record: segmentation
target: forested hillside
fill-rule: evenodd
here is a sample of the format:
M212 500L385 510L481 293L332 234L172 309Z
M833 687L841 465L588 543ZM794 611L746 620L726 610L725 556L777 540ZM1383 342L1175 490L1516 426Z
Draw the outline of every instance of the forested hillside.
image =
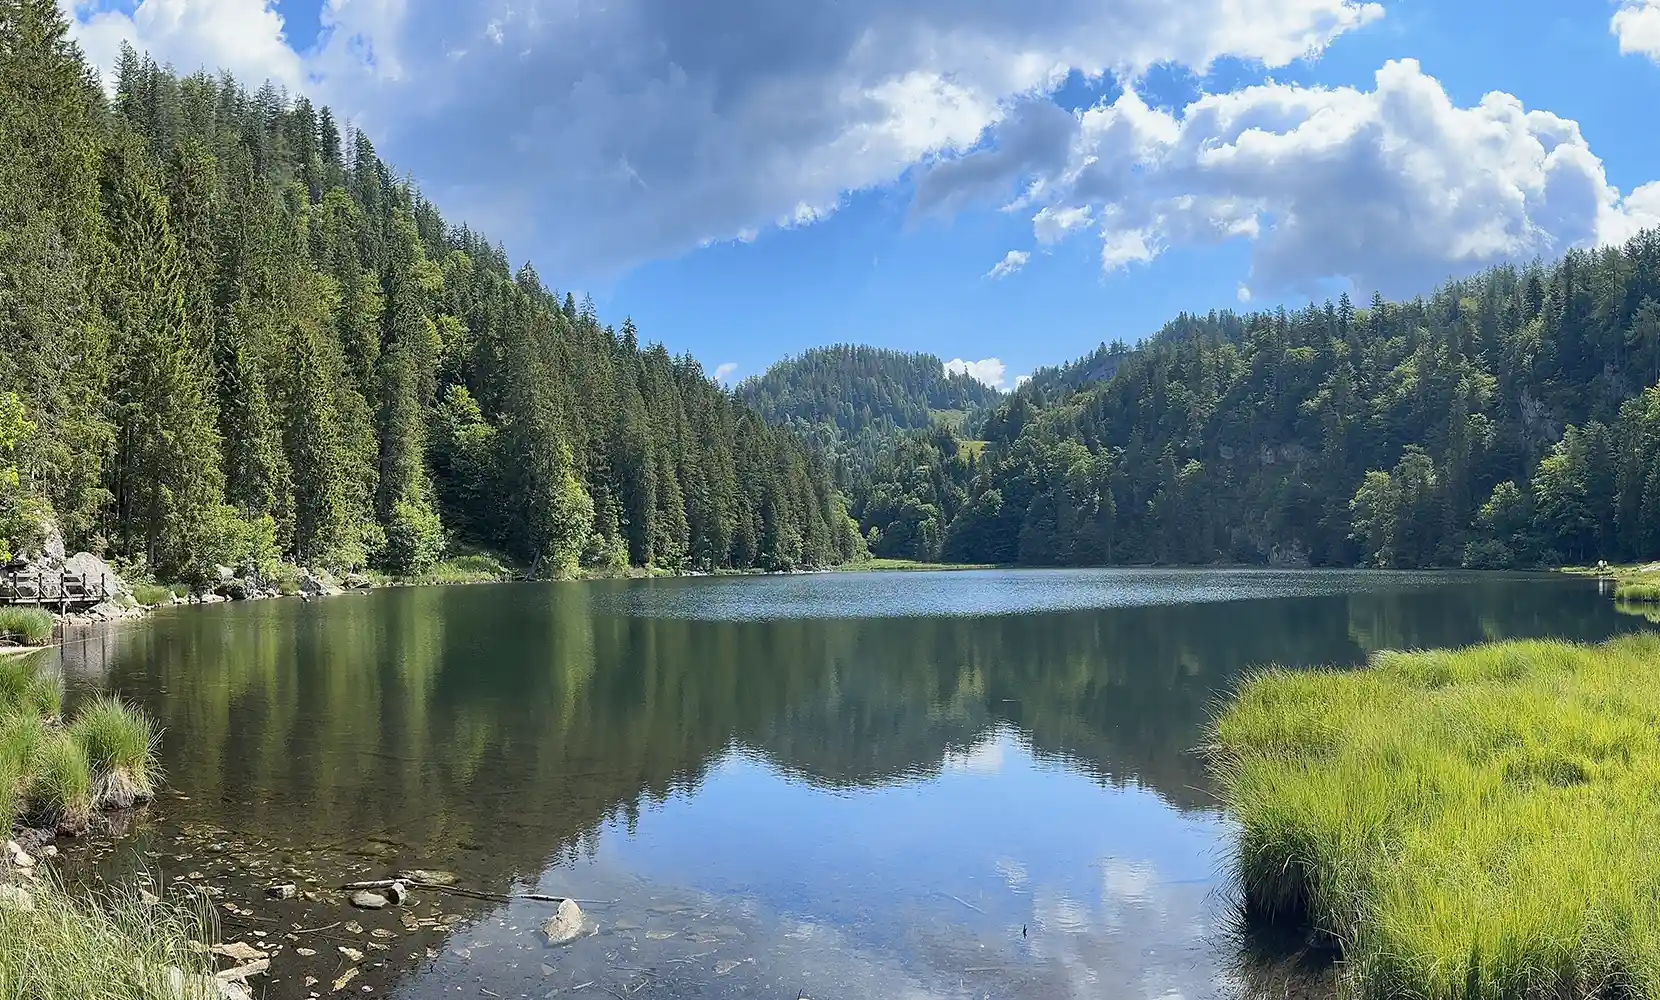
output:
M419 572L451 537L504 549L552 577L583 567L790 567L843 561L862 546L821 458L722 391L693 359L638 345L635 328L602 326L591 307L553 293L528 264L514 271L500 248L466 226L454 226L328 111L268 85L251 94L230 77L177 76L127 51L109 100L71 42L54 0L16 0L0 5L0 309L0 531L7 548L30 545L47 515L77 544L180 580L203 576L212 566L289 559L316 566Z
M979 417L1002 400L1001 392L967 375L947 372L937 356L851 344L813 349L774 364L765 374L747 379L736 388L736 394L772 424L797 430L827 449L848 455L855 464L868 468L874 460L877 445L898 431L929 428L938 422L960 424L970 416Z
M919 496L933 495L931 489L913 490L907 481L930 442L949 439L950 457L931 452L936 467L947 459L961 463L954 473L961 478L973 461L969 454L959 455L955 435L980 422L1003 398L1003 393L967 375L947 372L940 357L851 344L814 349L774 364L765 374L743 381L735 393L772 423L802 435L831 460L836 480L849 496L853 513L866 534L868 546L875 555L913 558L917 552L937 553L944 528L937 511L917 502Z
M888 472L910 515L905 525L876 525L891 538L897 529L913 540L911 557L1040 565L1142 562L1491 567L1660 558L1660 266L1660 234L1645 231L1623 247L1571 252L1555 264L1505 267L1444 286L1426 298L1356 308L1346 299L1301 311L1185 317L1138 349L1114 357L1108 379L1068 378L1064 369L1011 395L978 432L991 442L976 468L957 459L954 442L913 439L913 458Z

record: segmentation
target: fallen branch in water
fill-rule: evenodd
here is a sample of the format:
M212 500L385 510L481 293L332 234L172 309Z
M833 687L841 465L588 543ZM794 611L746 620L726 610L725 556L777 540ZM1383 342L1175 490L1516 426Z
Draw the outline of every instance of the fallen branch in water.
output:
M343 922L337 921L334 923L314 928L309 928L297 929L291 933L299 934L314 933L333 929L341 926Z
M399 882L410 888L444 892L491 902L509 902L515 900L524 900L557 904L568 900L583 905L614 905L620 900L592 900L533 893L501 894L436 883L404 879L387 879L355 882L341 886L342 891L355 891L388 888Z

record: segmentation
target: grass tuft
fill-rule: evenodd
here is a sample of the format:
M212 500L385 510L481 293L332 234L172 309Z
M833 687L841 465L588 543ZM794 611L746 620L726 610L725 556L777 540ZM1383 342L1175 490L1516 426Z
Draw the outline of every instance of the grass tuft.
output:
M42 654L0 656L0 716L16 712L44 716L56 716L61 709L62 689L56 674L42 671Z
M145 583L133 584L132 591L133 598L138 604L148 607L152 607L166 603L170 603L174 596L174 590L169 587L157 584Z
M16 645L39 646L48 644L53 637L54 621L49 612L36 608L7 606L0 608L0 640Z
M1307 926L1331 940L1344 955L1345 994L1459 1000L1613 995L1660 998L1660 747L1660 635L1645 633L1593 647L1553 642L1506 643L1457 651L1381 655L1357 673L1268 671L1247 682L1215 724L1209 755L1226 803L1239 821L1232 865L1249 921Z
M96 699L81 709L70 729L71 736L82 750L95 777L95 798L100 806L126 808L153 797L156 771L158 734L147 716L113 697L104 696Z
M205 904L146 903L132 894L117 892L76 900L51 880L37 880L25 886L29 907L18 906L14 888L13 904L0 906L0 1000L67 1000L74 997L107 1000L218 1000L222 993L213 982L211 958L199 943L213 940L211 908Z
M1660 583L1648 582L1630 582L1618 584L1615 589L1615 599L1620 602L1639 603L1660 603Z
M48 736L36 749L26 768L25 817L32 825L46 826L69 832L82 832L90 821L94 807L92 771L85 752L79 743L62 729L51 729Z

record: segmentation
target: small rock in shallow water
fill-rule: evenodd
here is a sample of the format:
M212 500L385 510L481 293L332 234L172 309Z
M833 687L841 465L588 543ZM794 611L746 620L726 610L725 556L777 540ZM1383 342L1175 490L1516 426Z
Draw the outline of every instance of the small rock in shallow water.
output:
M295 898L298 894L298 889L296 885L292 884L285 884L268 887L266 894L272 898L283 900L290 900Z
M356 920L346 922L343 926L345 930L354 934L362 934L364 930L362 926Z
M561 945L567 943L581 935L584 929L584 916L578 905L573 900L565 899L560 902L556 914L545 923L542 929L551 945Z
M348 959L354 962L361 962L365 954L357 949L345 946L338 946L338 951Z
M370 932L373 937L384 939L388 939L397 937L396 933L390 930L382 928L377 928Z
M351 904L362 909L378 910L385 908L388 904L387 897L374 892L364 890L356 893L351 897Z
M410 882L441 886L454 886L458 880L456 875L452 872L431 870L410 870L402 873L402 877Z
M294 952L301 957L313 957L318 953L313 949L304 947L297 947Z
M716 975L724 976L728 974L743 963L739 961L729 959L717 961L714 971Z
M409 900L409 893L405 884L401 881L395 881L384 890L386 898L394 905L402 905Z
M270 966L269 960L263 958L238 967L222 971L216 974L216 978L224 982L237 982L244 981L249 977L267 972Z
M231 942L233 943L215 945L210 948L212 954L245 963L267 958L268 954L243 942Z

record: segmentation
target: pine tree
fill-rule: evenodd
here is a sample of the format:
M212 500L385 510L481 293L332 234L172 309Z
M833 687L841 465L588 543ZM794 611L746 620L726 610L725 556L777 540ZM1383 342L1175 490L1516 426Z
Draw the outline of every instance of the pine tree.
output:
M119 430L110 478L114 504L112 528L128 550L144 554L152 565L173 574L202 573L205 562L221 554L205 551L205 539L218 515L224 486L209 375L190 328L177 242L168 224L166 203L134 137L121 135L106 155L103 182L113 250L104 288L104 311L114 326L111 350L119 365L111 401Z

